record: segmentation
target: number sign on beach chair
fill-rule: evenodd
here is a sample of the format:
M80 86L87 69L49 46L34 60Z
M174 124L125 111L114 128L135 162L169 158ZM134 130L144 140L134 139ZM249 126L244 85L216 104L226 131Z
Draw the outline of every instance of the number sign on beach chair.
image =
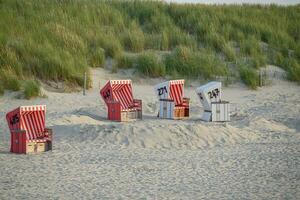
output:
M184 98L184 80L171 80L156 85L154 88L159 100L159 115L158 113L159 118L178 119L189 117L189 98Z
M109 120L118 121L128 121L134 119L141 119L142 117L142 101L137 99L133 99L132 85L131 80L109 80L101 90L100 93L108 108L108 118Z
M34 106L21 106L10 112L6 116L7 122L10 130L11 136L11 147L10 151L14 153L27 153L42 152L47 151L52 149L52 130L45 127L46 113L46 105L36 105Z
M222 86L221 82L212 81L200 87L198 87L196 91L198 95L203 106L204 111L201 119L205 121L230 121L230 115L229 117L230 107L229 102L221 100L222 91L221 90L221 86Z

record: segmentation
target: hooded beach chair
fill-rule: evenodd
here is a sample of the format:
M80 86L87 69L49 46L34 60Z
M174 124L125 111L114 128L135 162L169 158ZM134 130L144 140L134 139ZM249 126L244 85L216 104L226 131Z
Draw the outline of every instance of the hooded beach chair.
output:
M42 152L47 151L52 149L52 130L45 127L46 107L45 105L35 105L33 106L21 106L8 113L7 113L6 117L8 125L10 130L11 136L11 147L10 151L14 153L22 153L26 154L27 153Z
M159 102L159 111L158 118L176 119L180 119L184 118L189 117L189 98L185 98L184 95L184 80L171 80L156 85L154 88L158 98Z
M228 101L222 101L222 92L221 88L222 86L221 82L212 81L196 89L196 92L199 97L201 103L202 103L204 111L202 116L201 119L205 121L217 121L221 122L226 121L230 121L230 105Z
M133 96L132 88L132 84L131 80L109 80L105 85L100 91L100 94L107 106L108 110L108 118L109 120L118 121L127 121L135 119L141 119L142 117L142 101L137 99L134 99Z

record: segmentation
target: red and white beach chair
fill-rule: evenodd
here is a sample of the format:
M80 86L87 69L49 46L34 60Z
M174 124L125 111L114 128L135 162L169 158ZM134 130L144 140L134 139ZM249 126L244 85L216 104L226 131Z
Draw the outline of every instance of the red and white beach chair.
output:
M159 100L160 105L159 108L159 112L158 116L161 118L176 119L180 119L184 118L189 117L189 98L185 98L184 95L184 80L171 80L156 85L154 88Z
M45 105L35 105L33 106L21 106L10 112L6 116L7 121L11 134L11 147L10 151L14 153L27 153L42 152L47 151L52 149L52 130L45 127L46 107Z
M100 91L100 94L105 102L108 108L108 118L109 120L120 121L128 121L134 119L141 119L142 117L142 100L135 99L133 98L132 85L131 80L109 80L105 85Z

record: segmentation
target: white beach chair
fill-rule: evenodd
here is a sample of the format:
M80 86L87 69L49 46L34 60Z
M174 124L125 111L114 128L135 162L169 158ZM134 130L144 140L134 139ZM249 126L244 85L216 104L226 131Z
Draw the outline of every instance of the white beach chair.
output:
M222 86L221 82L212 81L196 89L196 93L198 94L201 104L202 103L204 111L202 116L201 119L205 121L220 121L218 122L226 121L230 121L230 105L228 101L222 101L222 92L221 88Z

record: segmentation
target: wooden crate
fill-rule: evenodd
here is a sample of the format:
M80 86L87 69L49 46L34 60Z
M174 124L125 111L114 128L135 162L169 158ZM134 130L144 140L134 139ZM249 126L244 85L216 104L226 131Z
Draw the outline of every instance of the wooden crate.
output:
M47 142L39 142L36 144L37 146L36 152L44 152L48 150L47 146Z
M140 110L136 110L132 111L122 111L121 114L121 121L125 121L124 122L138 119L142 119L142 111Z
M160 99L159 117L159 118L172 119L182 119L188 117L189 117L189 107L187 106L180 106L176 107L174 102L173 100L165 99ZM188 106L188 101L187 104Z
M35 153L37 151L37 147L36 142L27 142L26 145L26 153Z
M174 119L181 119L185 118L185 108L183 107L175 107L174 112Z
M189 117L189 107L186 107L184 110L184 117Z
M212 112L211 121L219 122L223 122L230 121L230 106L229 102L225 101L221 101L219 102L212 102L212 109L211 114Z
M160 99L159 116L159 118L172 119L174 118L174 110L175 104L173 100L165 99Z
M27 142L26 145L26 153L38 153L47 151L52 149L51 147L51 143L49 142Z

